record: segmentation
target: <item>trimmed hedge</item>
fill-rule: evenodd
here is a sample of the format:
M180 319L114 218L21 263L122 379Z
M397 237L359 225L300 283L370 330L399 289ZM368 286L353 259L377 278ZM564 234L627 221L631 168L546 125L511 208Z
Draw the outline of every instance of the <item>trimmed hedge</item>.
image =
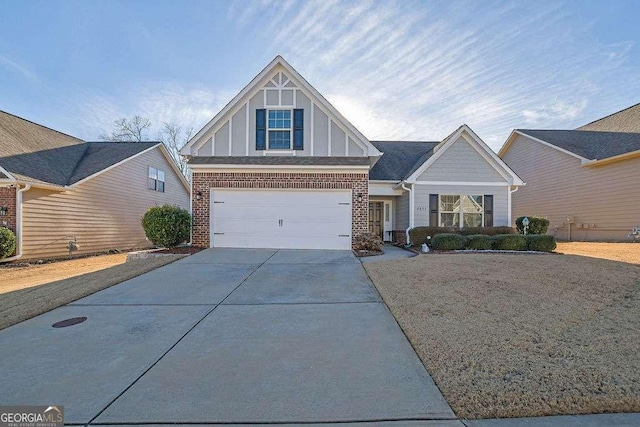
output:
M436 234L431 240L431 246L436 250L462 250L466 248L467 241L467 237L460 234L450 233L442 233L440 234Z
M519 251L527 249L527 241L525 236L517 234L503 234L499 235L493 236L492 248L496 250L506 250Z
M533 251L552 252L556 247L556 241L554 236L548 235L543 235L535 234L529 235L529 234L525 236L527 243L527 250Z
M5 227L0 227L0 259L3 259L13 254L16 248L17 241L16 236L11 230Z
M453 227L431 227L421 226L411 229L409 232L410 239L413 246L418 247L425 243L431 246L431 240L427 238L440 234L452 234L473 235L477 235L481 234L491 236L501 234L514 234L518 232L513 228L506 226L484 227L472 227L460 229Z
M492 247L492 242L493 240L491 236L482 234L478 234L472 235L467 236L467 242L466 249L477 250L490 250Z
M527 230L527 234L538 235L542 234L542 235L546 234L550 223L548 219L546 218L535 216L526 216L529 220L529 225ZM524 234L524 227L522 222L525 216L521 216L516 219L516 227L519 234Z
M176 246L189 240L191 225L191 217L189 212L177 206L167 205L151 207L142 218L142 225L146 236L155 246L160 247L168 248Z

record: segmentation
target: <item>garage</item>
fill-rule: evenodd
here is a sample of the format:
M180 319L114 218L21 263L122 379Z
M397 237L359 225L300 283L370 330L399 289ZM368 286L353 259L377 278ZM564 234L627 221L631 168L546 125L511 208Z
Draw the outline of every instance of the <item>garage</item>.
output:
M351 249L352 207L350 190L235 190L211 189L210 212L211 247L256 248L301 249Z

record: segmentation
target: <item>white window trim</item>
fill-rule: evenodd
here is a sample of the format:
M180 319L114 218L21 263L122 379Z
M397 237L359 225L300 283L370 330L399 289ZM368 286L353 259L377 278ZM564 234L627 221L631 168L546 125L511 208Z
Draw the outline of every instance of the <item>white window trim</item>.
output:
M294 151L293 148L293 109L289 108L268 108L266 112L266 151L273 152L289 152ZM270 128L269 123L269 111L290 111L290 128ZM289 131L289 148L270 148L270 131Z
M151 191L166 193L166 171L150 166L148 167L147 184L147 189ZM154 189L149 188L149 180L154 179ZM163 182L163 191L158 190L158 182ZM160 171L163 175L164 179L160 180L159 175ZM156 172L154 173L155 179L151 175L152 170Z
M476 194L438 194L438 226L442 228L442 214L454 214L457 212L442 211L441 206L441 198L444 196L455 196L459 197L460 203L460 211L458 212L459 218L459 224L458 228L460 229L464 228L464 209L463 198L466 196L478 196L482 198L481 221L479 227L483 227L485 223L485 204L484 195ZM466 212L472 214L477 214L477 212Z

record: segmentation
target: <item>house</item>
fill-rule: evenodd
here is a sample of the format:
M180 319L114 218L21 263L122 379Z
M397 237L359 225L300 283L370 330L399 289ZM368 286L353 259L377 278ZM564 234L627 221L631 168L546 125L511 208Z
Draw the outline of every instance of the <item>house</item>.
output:
M163 144L156 142L132 143L87 142L4 112L0 111L0 226L6 226L16 233L18 240L16 255L8 259L50 258L68 255L69 241L78 244L77 254L93 253L113 249L125 249L150 246L141 227L141 217L148 208L155 205L172 204L189 209L189 184L179 171Z
M511 194L522 182L468 126L464 125L440 142L371 142L344 117L284 59L278 56L264 69L182 148L181 154L187 157L192 174L193 244L210 247L351 249L354 236L372 230L387 239L405 239L409 228L420 225L506 225L511 223L510 210Z
M513 211L515 216L536 215L547 217L550 221L549 233L566 240L620 241L629 239L629 234L634 227L640 226L640 199L637 194L640 181L640 103L631 107L590 123L575 130L539 130L517 129L513 131L499 152L500 157L528 184L513 195Z

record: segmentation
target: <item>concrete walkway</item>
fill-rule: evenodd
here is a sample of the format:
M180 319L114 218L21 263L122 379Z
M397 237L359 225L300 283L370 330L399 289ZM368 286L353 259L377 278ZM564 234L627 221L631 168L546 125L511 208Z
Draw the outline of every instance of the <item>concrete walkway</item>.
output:
M100 292L0 332L0 405L19 404L64 405L67 424L273 423L377 422L398 425L461 425L434 384L354 255L349 251L224 250L208 250ZM51 328L52 323L76 316L87 316L86 322L65 328Z
M383 248L384 253L380 255L364 257L359 258L362 263L385 261L401 259L410 258L417 255L413 252L409 251L390 244L385 244Z

